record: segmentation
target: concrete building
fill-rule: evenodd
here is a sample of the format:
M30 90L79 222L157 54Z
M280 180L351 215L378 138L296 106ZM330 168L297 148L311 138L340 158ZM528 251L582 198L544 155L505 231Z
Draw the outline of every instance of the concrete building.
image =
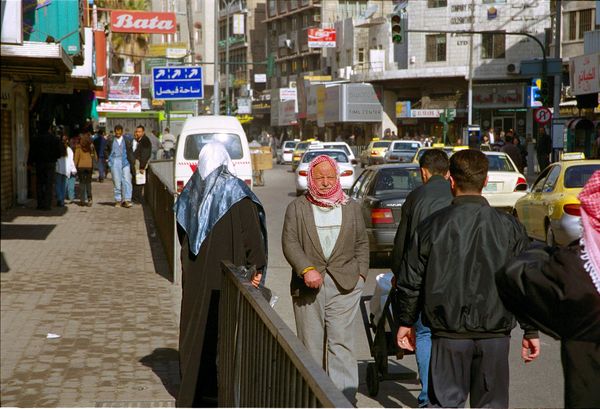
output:
M354 70L352 81L367 81L383 87L384 110L396 122L398 136L442 136L442 126L438 118L443 109L456 109L456 118L449 128L450 142L457 142L469 122L480 125L484 129L493 128L498 132L513 129L522 136L533 133L533 119L527 92L529 81L519 75L520 60L542 58L542 49L531 39L521 35L440 33L439 31L485 31L496 30L527 33L534 36L547 46L550 35L550 0L428 0L405 3L404 25L409 31L404 33L405 40L400 45L392 45L389 21L369 28L369 52L365 54L366 63ZM410 30L426 30L431 32L410 32ZM375 44L383 38L388 40L380 44ZM469 95L472 91L472 101L469 105Z

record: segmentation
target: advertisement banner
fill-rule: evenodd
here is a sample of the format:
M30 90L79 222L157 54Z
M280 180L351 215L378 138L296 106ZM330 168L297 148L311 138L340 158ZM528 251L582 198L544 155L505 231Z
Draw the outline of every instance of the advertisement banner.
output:
M108 82L107 77L107 55L106 36L103 30L94 31L95 65L96 81L96 85L104 88L100 91L94 91L95 95L97 99L107 99L107 93Z
M396 104L396 118L410 118L411 116L411 102L409 101L397 101Z
M582 95L596 93L600 92L600 53L595 53L570 58L570 82L573 95Z
M524 84L492 84L488 85L473 86L473 106L477 108L517 108L525 106L525 99ZM413 111L413 117L415 116Z
M97 112L142 112L142 106L141 102L113 102L105 101L107 102L102 102L96 107Z
M295 100L287 100L285 101L281 101L279 105L279 126L293 125L297 123L296 111L295 104Z
M310 28L307 30L308 40L308 48L336 48L336 33L335 29L329 28Z
M177 23L175 13L167 12L150 12L140 11L118 10L111 10L111 32L139 33L160 34L175 34Z
M251 100L250 98L246 98L238 97L236 101L237 103L237 114L251 114L252 112Z
M120 75L111 75L109 82L108 99L115 101L141 101L141 75Z
M383 108L376 94L372 84L344 84L341 86L342 94L342 103L343 111L342 122L381 122L382 118Z

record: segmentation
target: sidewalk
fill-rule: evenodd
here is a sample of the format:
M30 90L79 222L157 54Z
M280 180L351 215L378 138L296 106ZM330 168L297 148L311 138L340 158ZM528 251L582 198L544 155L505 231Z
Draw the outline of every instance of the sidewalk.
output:
M172 285L163 253L155 234L149 211L138 205L130 209L113 207L112 184L109 179L103 183L93 183L94 207L83 207L73 204L46 212L25 208L12 209L2 213L1 328L1 406L40 407L174 407L174 393L178 387L178 314L180 298L179 288ZM59 338L47 339L48 333L59 334Z

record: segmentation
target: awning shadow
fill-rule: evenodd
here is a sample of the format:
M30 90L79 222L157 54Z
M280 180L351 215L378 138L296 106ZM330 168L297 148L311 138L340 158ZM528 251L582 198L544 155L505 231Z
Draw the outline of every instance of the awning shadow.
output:
M18 224L2 223L1 228L1 235L0 233L1 240L46 240L56 226L56 224Z

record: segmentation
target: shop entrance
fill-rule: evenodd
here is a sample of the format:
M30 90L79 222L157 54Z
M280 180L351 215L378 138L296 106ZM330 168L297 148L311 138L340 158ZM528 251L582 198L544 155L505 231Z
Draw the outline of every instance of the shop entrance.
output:
M494 116L492 121L492 125L495 131L495 135L499 135L501 131L507 132L510 128L511 129L515 130L515 116L514 114L510 116Z

